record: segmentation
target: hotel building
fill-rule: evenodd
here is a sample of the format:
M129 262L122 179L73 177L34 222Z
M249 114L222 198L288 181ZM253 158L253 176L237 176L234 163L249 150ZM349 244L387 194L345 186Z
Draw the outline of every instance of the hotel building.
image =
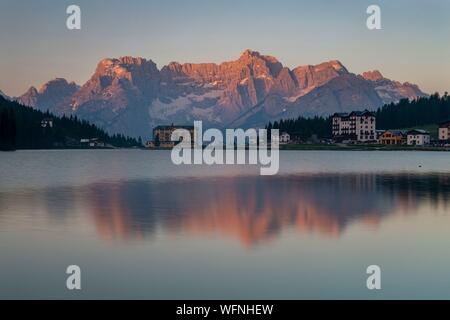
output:
M333 139L337 141L342 141L349 140L361 142L367 142L376 141L377 138L376 133L376 121L375 114L367 110L363 111L354 111L350 113L337 113L332 116L332 131Z

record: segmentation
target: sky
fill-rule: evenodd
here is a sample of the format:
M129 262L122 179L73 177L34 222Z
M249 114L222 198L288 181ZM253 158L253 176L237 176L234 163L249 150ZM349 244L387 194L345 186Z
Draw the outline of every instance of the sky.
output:
M357 73L377 69L386 77L403 82L407 81L418 84L426 93L450 91L450 18L450 0L316 0L312 1L292 0L121 0L0 0L0 90L11 96L21 95L32 85L38 88L47 81L59 77L82 84L90 78L100 60L107 57L138 56L153 60L160 68L171 61L186 62L220 62L234 60L247 48L277 57L283 65L293 68L300 65L313 64L336 59L341 61L350 72ZM68 30L66 26L66 9L71 3L81 7L81 30ZM381 7L381 30L370 30L366 27L367 7L375 3Z

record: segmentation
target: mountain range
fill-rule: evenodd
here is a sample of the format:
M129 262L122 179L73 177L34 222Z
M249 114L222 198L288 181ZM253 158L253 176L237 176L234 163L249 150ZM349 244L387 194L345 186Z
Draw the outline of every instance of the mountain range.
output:
M324 116L337 112L378 108L384 104L397 101L403 98L413 98L427 95L416 85L387 79L377 70L357 75L350 72L341 62L334 60L314 65L306 65L291 69L284 66L274 56L262 55L255 51L245 50L237 60L220 63L184 63L172 62L159 70L153 61L138 57L107 58L100 61L90 79L81 86L61 78L49 81L38 90L32 87L22 95L13 99L25 105L56 114L76 115L97 125L112 133L121 133L133 136L150 137L153 126L164 124L192 124L194 120L202 120L205 127L263 127L268 121L301 116Z
M6 99L10 99L10 97L9 97L0 90L0 96Z

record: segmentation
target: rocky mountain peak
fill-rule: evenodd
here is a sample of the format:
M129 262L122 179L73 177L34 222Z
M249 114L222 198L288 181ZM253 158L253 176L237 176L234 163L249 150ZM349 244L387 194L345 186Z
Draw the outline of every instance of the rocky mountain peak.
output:
M367 80L374 81L376 81L384 79L384 78L380 71L376 70L374 70L372 71L363 72L362 74L362 77Z
M136 57L126 56L122 56L124 57L120 57L116 60L118 60L120 64L129 65L141 65L146 63L150 61L149 59L149 61L141 57Z
M26 92L25 94L28 95L35 96L39 94L38 90L33 86L31 86Z
M335 70L339 72L348 73L348 71L342 63L338 60L332 60L328 62Z
M349 72L348 71L342 63L338 60L329 60L331 61L324 62L314 66L314 68L316 72L320 72L326 70L334 71L338 73L339 74L346 74Z
M37 101L39 94L38 90L33 86L31 86L23 95L17 98L17 101L23 105L32 107L36 106Z
M79 86L73 82L69 82L65 79L61 78L57 78L47 82L38 90L34 87L30 87L26 93L15 99L20 103L27 106L35 107L43 111L50 110L59 113L66 113L70 98L79 90Z
M152 60L147 60L140 57L135 57L125 56L115 59L107 58L100 61L98 65L96 70L95 75L100 76L121 77L125 77L130 76L130 73L135 73L141 71L143 72L156 73L158 72L156 65Z
M0 96L8 100L11 100L11 98L3 92L0 90Z
M275 57L267 55L262 55L258 52L247 49L241 55L237 61L236 60L237 65L244 69L248 69L253 76L260 77L271 77L276 78L280 72L283 68L283 66Z
M62 78L56 78L52 80L51 80L46 83L40 88L38 92L40 95L45 94L55 94L59 95L65 91L69 91L73 93L75 91L79 88L78 87L75 82L71 82L69 83L66 79ZM32 88L29 89L32 90ZM34 90L36 90L35 87Z
M260 57L260 53L256 51L252 51L251 49L246 49L245 52L244 50L240 56L239 60L246 60Z

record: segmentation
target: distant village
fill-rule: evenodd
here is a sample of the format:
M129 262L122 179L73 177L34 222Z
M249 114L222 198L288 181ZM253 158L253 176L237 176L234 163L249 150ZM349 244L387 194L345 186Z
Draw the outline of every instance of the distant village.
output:
M391 146L399 146L403 145L412 146L421 146L450 147L450 121L443 122L438 124L438 139L432 140L430 132L422 129L415 128L408 130L400 130L396 129L380 130L376 130L376 117L374 113L366 110L364 111L356 111L349 113L337 113L332 116L332 140L336 143L352 144L356 143L363 144L375 144Z
M281 146L310 145L367 146L406 147L404 148L417 147L430 147L446 149L450 148L450 120L437 124L437 139L432 139L432 135L429 131L418 128L414 128L407 130L392 129L384 130L377 130L375 113L367 110L363 111L355 111L348 113L336 113L332 116L331 129L332 137L322 138L316 137L314 135L307 140L299 136L294 132L281 132L279 138L279 143ZM156 148L172 148L176 142L171 141L172 132L178 129L186 129L194 136L194 126L178 126L173 124L157 126L153 130L153 140L147 141L146 147L151 149Z
M319 138L314 135L307 140L303 139L294 132L281 132L279 138L279 145L284 146L309 145L334 145L343 146L347 145L362 146L373 145L371 146L416 147L427 147L440 148L448 150L450 147L450 120L437 124L437 139L431 139L432 135L429 131L418 128L407 130L392 129L384 130L376 130L376 113L366 110L364 111L355 111L348 113L335 113L332 117L331 128L332 136L328 138ZM151 149L171 149L177 142L171 141L171 136L174 131L178 129L184 129L189 131L192 137L194 136L194 126L176 125L159 125L153 129L153 135L154 139L146 142L145 147ZM72 147L91 148L107 148L112 147L99 139L100 138L82 138L78 141L72 141L69 143ZM53 128L53 118L44 118L41 122L41 128Z

